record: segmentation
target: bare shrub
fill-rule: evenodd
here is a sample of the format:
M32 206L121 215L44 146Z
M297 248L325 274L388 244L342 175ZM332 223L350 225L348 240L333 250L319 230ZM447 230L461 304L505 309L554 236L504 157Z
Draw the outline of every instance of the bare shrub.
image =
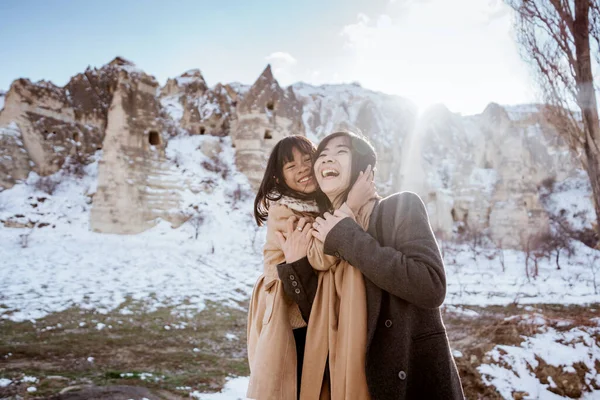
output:
M574 252L570 243L574 240L582 243L591 248L593 248L600 239L597 234L597 229L593 221L591 228L574 229L571 221L580 218L585 211L581 211L569 216L568 210L562 209L557 213L549 212L548 216L550 224L550 234L545 238L543 246L546 253L555 253L557 269L560 269L559 259L561 251L566 251L570 255ZM538 188L540 201L544 205L546 209L550 209L551 196L555 191L555 179L551 177L542 181ZM552 255L548 254L549 258Z
M179 168L182 163L181 156L179 153L176 153L172 158L171 156L171 160L176 167Z
M550 260L554 258L557 270L561 270L560 259L561 252L566 252L568 256L573 255L574 251L571 242L571 237L563 230L558 230L554 229L549 233L542 236L539 251L546 257Z
M233 204L235 205L244 198L244 194L243 192L240 184L238 184L234 190L233 189L232 196Z
M502 268L502 272L504 273L506 271L505 258L504 250L502 246L502 240L500 240L500 241L498 244L497 254Z
M78 150L75 154L67 158L67 159L63 165L63 168L67 174L71 175L78 178L82 178L85 174L85 168L87 161L86 156L79 151Z
M246 200L248 198L249 194L246 190L245 191L239 182L233 190L232 190L230 195L232 200L232 205L235 209L237 207L239 202Z
M51 177L40 177L35 184L35 188L50 195L52 195L57 187L59 183L59 182L55 180Z
M197 240L201 226L204 224L205 220L206 219L204 213L197 207L199 206L194 206L191 211L186 215L190 215L189 216L188 220L187 220L194 229L195 235L195 239Z
M594 289L594 294L597 295L599 294L599 290L597 282L597 276L600 272L600 251L595 251L592 255L588 256L589 265L590 271L592 275L592 281Z
M521 237L521 247L525 254L525 274L529 282L532 277L535 279L539 274L539 270L538 263L543 254L540 250L540 244L542 241L542 235L530 234L522 234ZM530 263L533 263L533 268L530 267Z
M481 253L481 248L485 245L487 237L486 233L477 226L466 224L464 224L462 228L459 232L459 241L466 244L468 247L472 256L473 261L476 262L477 260L477 256Z
M20 244L22 248L28 248L29 244L29 237L31 233L32 232L26 232L28 233L21 234L19 235L20 239Z
M211 172L220 174L225 181L229 176L230 172L229 166L225 163L219 158L216 158L212 160L206 160L201 163L202 167Z

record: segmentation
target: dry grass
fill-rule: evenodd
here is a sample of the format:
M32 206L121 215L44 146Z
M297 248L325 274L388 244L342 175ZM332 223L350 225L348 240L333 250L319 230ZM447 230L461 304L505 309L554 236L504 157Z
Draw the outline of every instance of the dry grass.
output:
M455 359L461 378L466 398L470 400L480 399L493 400L502 398L496 390L485 385L477 368L481 364L490 362L486 355L496 344L517 346L524 341L523 336L531 336L537 333L537 327L532 324L519 323L527 316L536 313L543 315L547 322L546 326L551 326L557 330L568 330L576 326L594 326L598 324L590 319L598 316L599 304L588 306L538 305L531 305L534 311L528 311L522 306L517 306L465 307L478 313L478 317L471 317L451 312L444 312L444 318L452 348L461 352L463 356ZM505 319L511 317L509 321Z
M34 324L30 322L18 323L0 320L0 376L19 381L24 375L38 377L37 392L31 394L26 391L28 384L22 383L0 388L0 398L34 398L49 398L68 387L92 385L116 387L122 385L148 388L157 399L187 398L191 390L206 392L220 389L229 375L244 376L249 374L246 358L246 311L210 302L202 312L188 317L174 315L172 307L147 313L142 306L129 302L125 305L133 314L123 315L116 311L105 315L77 308L50 315ZM524 316L539 313L556 329L569 329L574 326L595 325L591 318L597 317L600 304L588 307L551 305L534 306L534 312L512 305L504 307L467 307L479 314L475 317L444 311L444 318L452 348L461 351L463 356L456 359L467 399L502 399L497 392L484 384L476 367L488 361L485 354L497 344L518 345L523 341L523 337L537 333L535 325L519 323ZM540 368L540 376L552 373L551 368ZM225 333L235 334L237 339L227 340ZM102 331L97 329L98 322L107 325ZM88 361L88 357L94 357L93 363ZM154 374L149 379L144 373ZM177 389L186 386L193 389Z
M15 323L4 320L0 322L0 376L17 380L25 375L34 376L40 379L34 396L48 396L68 387L76 385L135 385L187 396L188 390L177 390L177 387L187 386L200 391L215 391L222 387L228 375L248 375L246 356L246 312L210 302L203 311L189 318L172 315L172 308L166 308L151 312L144 312L130 304L128 308L135 312L129 316L114 312L104 315L76 308L50 315L36 322ZM26 391L27 384L11 385L0 389L0 398L17 395L31 397ZM235 334L238 339L230 340L225 337L226 333ZM101 330L96 329L98 322L107 325ZM147 377L142 373L151 373L153 377ZM88 357L93 357L93 361L88 361Z

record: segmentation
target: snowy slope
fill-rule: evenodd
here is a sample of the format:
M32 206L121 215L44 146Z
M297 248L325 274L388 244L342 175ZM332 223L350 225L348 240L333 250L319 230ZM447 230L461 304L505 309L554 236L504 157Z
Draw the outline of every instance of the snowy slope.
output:
M2 317L17 321L39 318L75 305L102 310L118 309L127 297L143 302L150 310L165 305L178 305L187 301L193 305L192 310L202 310L205 299L224 301L233 306L246 299L262 266L261 248L264 238L264 229L257 230L251 218L251 195L233 204L233 192L247 184L244 176L235 171L232 148L225 146L223 157L232 171L227 180L201 166L202 155L195 150L201 141L219 139L203 136L172 138L167 149L167 156L178 158L182 175L199 183L212 181L213 193L186 191L183 204L196 205L206 218L196 241L193 226L188 223L174 230L165 222L139 235L113 235L90 232L88 223L90 204L89 196L95 191L97 161L86 167L87 174L84 179L74 179L59 172L50 178L61 182L51 196L34 188L39 177L32 173L27 182L0 193L0 219L25 224L29 221L49 225L42 228L22 229L0 228L0 257L4 262L0 275L0 312ZM600 255L585 246L578 246L571 259L564 253L561 257L561 270L557 270L552 259L539 260L539 277L527 279L525 272L525 253L511 250L504 250L504 273L499 250L473 249L469 247L443 243L448 281L446 304L472 304L476 305L522 303L579 303L600 302L600 292L594 290L594 282L600 287Z
M600 359L600 348L594 338L600 334L600 327L591 327L583 326L565 331L548 327L542 327L538 329L539 333L527 338L518 346L498 345L486 355L491 358L490 364L482 364L478 369L486 384L495 386L502 396L507 399L514 398L513 392L526 392L529 396L524 398L553 400L566 398L550 390L564 385L565 382L556 382L549 375L546 382L536 376L536 370L542 362L567 374L571 373L576 376L580 373L584 374L584 382L593 393L585 393L579 398L586 399L598 399L600 395L600 390L596 389L598 376L596 366Z
M161 104L171 118L174 122L179 123L183 116L184 110L182 105L179 100L181 95L178 94L165 97L160 100Z
M553 189L549 193L544 205L546 210L553 215L558 216L564 216L571 228L577 230L585 228L592 229L592 224L595 220L595 213L593 207L588 199L588 195L591 191L591 187L589 179L586 173L582 170L578 170L573 172L572 176L566 179L561 182L555 183Z
M450 243L442 243L447 277L447 285L446 304L463 304L484 306L489 305L507 305L512 303L531 304L539 303L552 304L584 304L600 302L600 253L580 243L573 243L573 254L569 255L565 250L561 251L559 262L561 269L557 269L555 254L549 258L539 258L537 276L532 257L528 263L529 278L526 272L526 253L514 250L486 249L482 247L474 248L469 245L457 245Z
M303 118L308 137L316 141L347 123L352 127L365 130L365 126L369 126L368 133L369 137L377 138L378 142L383 145L393 145L403 135L399 134L407 124L411 116L416 116L416 107L407 100L397 96L371 91L354 84L346 84L314 86L303 83L298 83L291 86L304 107Z
M185 191L184 196L185 205L197 206L204 219L197 241L190 222L175 230L164 222L139 235L122 236L90 232L88 219L91 202L89 196L95 192L98 155L95 162L86 167L86 175L82 180L68 176L62 171L49 178L59 182L52 196L35 188L40 177L32 173L27 181L0 193L0 219L26 224L30 221L44 226L40 228L13 229L0 227L0 259L4 260L0 273L0 316L17 321L33 319L77 305L86 308L96 308L100 311L118 308L128 297L143 302L150 310L165 305L178 305L187 300L195 310L201 310L206 299L222 301L234 307L247 298L259 270L262 232L256 230L251 219L251 201L245 176L235 171L232 148L227 138L222 139L224 150L220 157L230 170L226 181L218 173L207 171L200 165L205 157L196 149L203 140L220 140L214 137L182 136L170 140L167 150L167 157L177 157L182 177L212 186L212 193ZM232 200L236 191L244 197L236 202Z

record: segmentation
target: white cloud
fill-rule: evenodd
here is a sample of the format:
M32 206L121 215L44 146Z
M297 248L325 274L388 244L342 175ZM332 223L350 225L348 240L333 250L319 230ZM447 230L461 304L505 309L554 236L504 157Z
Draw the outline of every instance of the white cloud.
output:
M345 46L351 48L367 48L373 44L377 45L379 40L389 34L394 27L390 16L383 14L371 25L371 18L360 12L357 17L357 22L354 24L345 25L340 34L346 38Z
M265 60L271 64L273 73L275 77L281 85L285 86L293 83L297 78L294 68L298 61L289 53L285 52L275 52L265 57Z
M373 18L365 14L359 14L355 22L342 27L340 34L344 40L344 48L354 57L346 72L367 87L401 95L410 98L422 107L439 102L445 103L451 110L466 113L480 113L489 102L510 103L526 102L534 99L527 68L520 59L511 32L510 12L501 0L458 0L451 2L444 0L432 0L425 2L404 2L400 13L390 9L389 13Z
M264 58L268 61L268 62L280 64L294 65L298 62L297 61L292 55L286 52L275 52Z

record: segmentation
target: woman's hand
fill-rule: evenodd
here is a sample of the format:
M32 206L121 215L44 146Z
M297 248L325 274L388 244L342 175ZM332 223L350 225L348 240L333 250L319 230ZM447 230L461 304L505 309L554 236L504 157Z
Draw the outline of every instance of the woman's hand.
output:
M312 235L316 238L323 242L324 242L328 234L334 226L349 215L344 213L339 210L336 210L333 215L329 213L324 214L323 218L317 217L313 225L314 229Z
M374 172L370 164L365 171L361 171L357 180L350 191L347 198L346 202L354 214L357 215L360 208L364 206L367 202L377 195L377 194L374 182Z
M276 236L288 264L299 260L307 256L308 248L313 234L313 230L305 218L300 218L295 228L294 223L298 217L292 216L287 221L287 226L285 235L279 231L276 232Z

